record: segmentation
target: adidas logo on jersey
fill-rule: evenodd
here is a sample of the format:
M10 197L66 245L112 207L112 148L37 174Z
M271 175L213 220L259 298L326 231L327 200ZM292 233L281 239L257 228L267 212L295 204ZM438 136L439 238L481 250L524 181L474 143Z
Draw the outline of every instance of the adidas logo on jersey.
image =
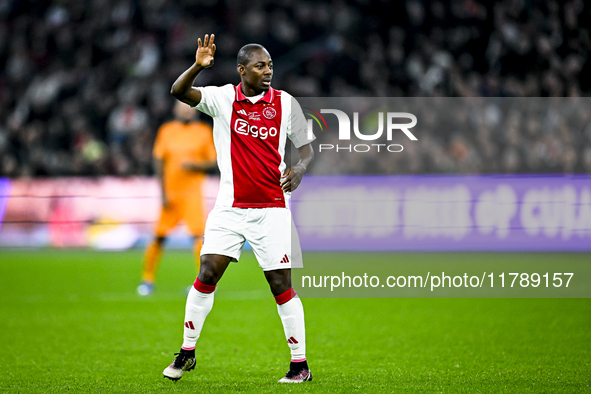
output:
M236 112L242 115L245 115L246 117L247 114L245 110L243 109L239 110Z
M289 263L289 259L287 255L285 254L282 260L281 259L281 263Z

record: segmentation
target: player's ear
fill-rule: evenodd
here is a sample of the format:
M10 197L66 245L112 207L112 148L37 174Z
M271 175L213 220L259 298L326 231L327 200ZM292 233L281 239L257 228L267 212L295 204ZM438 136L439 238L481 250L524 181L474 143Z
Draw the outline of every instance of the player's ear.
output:
M237 70L240 75L245 75L245 69L244 65L240 64L237 66Z

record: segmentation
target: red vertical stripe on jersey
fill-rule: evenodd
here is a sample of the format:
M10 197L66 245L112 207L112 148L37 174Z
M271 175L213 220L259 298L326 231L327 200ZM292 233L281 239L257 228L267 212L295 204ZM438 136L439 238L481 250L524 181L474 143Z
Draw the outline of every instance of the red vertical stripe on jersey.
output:
M279 151L279 141L281 126L282 110L280 92L270 88L263 98L254 104L243 96L240 84L236 88L236 101L234 101L231 122L231 155L233 176L234 194L233 206L243 208L280 207L285 207L283 192L280 186L280 177L279 166L282 160Z

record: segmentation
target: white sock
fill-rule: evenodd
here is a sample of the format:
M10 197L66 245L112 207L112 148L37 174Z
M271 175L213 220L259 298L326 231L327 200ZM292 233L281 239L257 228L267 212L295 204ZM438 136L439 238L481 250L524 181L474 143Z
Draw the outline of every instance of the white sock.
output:
M286 338L291 351L291 361L305 361L305 331L304 312L302 303L299 297L296 296L285 303L277 305L279 315L282 321Z
M205 320L213 306L214 296L214 292L206 293L197 290L192 286L187 297L185 313L185 323L182 348L186 350L190 350L194 349L201 332Z

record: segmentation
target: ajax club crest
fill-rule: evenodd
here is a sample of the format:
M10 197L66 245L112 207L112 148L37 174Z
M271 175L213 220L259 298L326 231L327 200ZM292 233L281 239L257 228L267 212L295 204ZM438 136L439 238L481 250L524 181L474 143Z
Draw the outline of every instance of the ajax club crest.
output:
M262 112L264 117L268 119L273 119L276 115L276 111L274 108L270 107L266 107Z

